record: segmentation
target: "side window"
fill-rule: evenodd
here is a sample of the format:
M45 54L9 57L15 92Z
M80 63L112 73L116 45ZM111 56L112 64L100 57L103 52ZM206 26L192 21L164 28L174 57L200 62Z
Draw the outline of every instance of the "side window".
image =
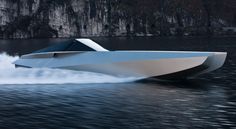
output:
M52 52L57 51L57 52L60 51L94 51L93 49L85 45L84 44L79 42L79 41L74 40L70 40L68 41L62 42L57 44L43 49L33 52L34 53Z

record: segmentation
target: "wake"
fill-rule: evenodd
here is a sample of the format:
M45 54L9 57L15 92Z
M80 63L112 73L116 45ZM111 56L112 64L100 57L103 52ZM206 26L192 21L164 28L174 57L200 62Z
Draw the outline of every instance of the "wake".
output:
M75 84L80 84L101 83L118 83L131 82L139 79L137 78L132 77L128 78L124 78L116 77L108 75L95 73L86 72L74 71L67 70L49 69L44 68L42 69L33 69L19 68L15 68L15 66L11 63L13 62L19 58L18 56L10 56L4 53L3 53L1 54L0 55L0 84L68 84L66 83Z

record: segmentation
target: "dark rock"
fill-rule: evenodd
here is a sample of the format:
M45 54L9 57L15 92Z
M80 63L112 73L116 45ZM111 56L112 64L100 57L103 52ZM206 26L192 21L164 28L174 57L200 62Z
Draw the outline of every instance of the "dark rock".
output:
M216 0L165 0L0 0L0 38L23 38L60 37L103 36L174 36L210 35L235 35L236 7L234 0ZM231 27L231 29L223 29L226 27Z

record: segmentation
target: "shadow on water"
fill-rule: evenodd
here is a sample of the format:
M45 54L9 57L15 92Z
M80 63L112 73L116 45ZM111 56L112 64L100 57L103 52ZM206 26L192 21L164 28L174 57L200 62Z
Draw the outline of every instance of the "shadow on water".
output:
M212 86L215 84L209 82L209 80L205 79L197 78L193 79L189 79L173 80L162 80L150 78L148 79L139 80L135 81L136 83L147 84L155 85L156 84L160 86L169 87L181 88L188 89L203 90L207 90Z

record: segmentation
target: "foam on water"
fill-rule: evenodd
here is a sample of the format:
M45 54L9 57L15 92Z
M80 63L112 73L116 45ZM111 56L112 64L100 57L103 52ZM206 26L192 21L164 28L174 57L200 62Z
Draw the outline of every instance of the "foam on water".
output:
M14 65L11 63L13 62L19 58L18 56L13 57L8 55L4 53L0 54L0 84L58 84L73 83L77 84L94 83L118 83L135 81L136 80L140 78L131 77L127 78L114 77L114 76L88 72L73 71L67 70L49 69L43 68L45 69L36 69L18 68L16 69Z

